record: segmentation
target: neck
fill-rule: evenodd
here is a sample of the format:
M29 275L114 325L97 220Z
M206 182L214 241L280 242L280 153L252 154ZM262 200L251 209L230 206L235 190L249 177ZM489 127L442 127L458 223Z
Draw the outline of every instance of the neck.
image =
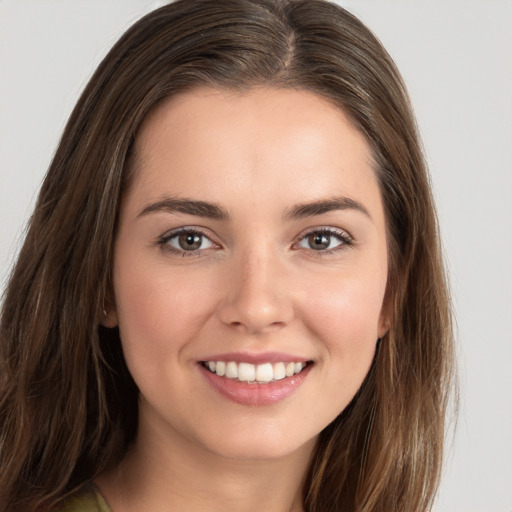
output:
M315 438L294 452L278 458L267 460L244 460L227 458L202 448L190 441L181 437L173 442L164 442L155 431L149 436L140 428L137 440L119 466L101 476L96 481L114 512L136 512L144 510L159 512L174 510L186 510L190 512L218 512L228 510L242 512L303 512L302 487L316 441Z

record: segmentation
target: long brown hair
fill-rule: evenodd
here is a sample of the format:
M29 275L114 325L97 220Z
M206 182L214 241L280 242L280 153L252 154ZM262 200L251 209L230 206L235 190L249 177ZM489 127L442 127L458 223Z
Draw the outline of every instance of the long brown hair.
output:
M111 282L112 254L121 194L131 179L130 156L139 125L151 110L167 96L200 85L242 91L257 86L304 89L319 94L344 110L370 143L387 219L390 264L387 298L392 318L390 332L380 341L371 370L353 401L322 433L303 488L306 511L415 512L430 510L439 479L443 445L445 412L451 386L453 342L448 294L441 256L437 223L427 172L407 94L397 69L377 39L359 20L340 7L322 0L180 0L148 14L125 33L97 69L74 109L45 180L20 253L5 294L1 313L0 338L0 503L3 510L48 510L74 489L120 461L136 434L138 391L124 364L118 330L99 327L99 316L112 295Z

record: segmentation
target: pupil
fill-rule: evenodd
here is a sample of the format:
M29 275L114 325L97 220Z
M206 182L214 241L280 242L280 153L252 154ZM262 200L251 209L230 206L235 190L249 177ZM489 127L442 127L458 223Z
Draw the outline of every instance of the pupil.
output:
M309 243L311 248L315 250L320 250L328 248L330 242L330 238L328 235L322 234L314 234L309 237Z
M201 245L202 240L202 236L192 233L187 233L179 236L179 244L182 249L188 251L199 249Z

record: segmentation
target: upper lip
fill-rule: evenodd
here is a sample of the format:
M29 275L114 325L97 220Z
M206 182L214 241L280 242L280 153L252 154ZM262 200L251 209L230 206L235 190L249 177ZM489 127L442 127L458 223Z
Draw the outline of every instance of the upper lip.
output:
M254 364L273 363L282 362L286 363L291 362L299 362L310 361L311 359L296 355L292 355L287 353L273 352L256 353L244 352L229 352L231 353L214 354L216 355L207 356L199 360L199 362L218 361L242 363L241 362Z

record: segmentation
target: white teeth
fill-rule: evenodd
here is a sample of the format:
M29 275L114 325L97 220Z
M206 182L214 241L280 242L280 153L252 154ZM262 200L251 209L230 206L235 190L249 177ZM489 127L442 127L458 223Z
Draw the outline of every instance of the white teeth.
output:
M306 363L300 362L291 362L287 363L281 362L273 363L267 363L256 365L244 362L238 363L232 361L228 362L220 361L209 361L204 364L212 373L216 373L219 376L250 383L267 383L283 379L286 377L290 377L301 372L306 367Z
M256 380L256 369L253 364L245 363L240 363L238 366L238 380L248 382Z
M216 374L220 376L224 376L226 372L226 366L225 362L220 361L215 363L216 367L215 370Z
M273 369L274 376L274 380L280 380L286 377L285 367L284 363L280 362L279 363L275 363Z
M265 363L267 364L261 364L256 367L256 380L259 382L269 382L273 380L273 368L271 364L269 363Z
M226 365L226 371L225 376L228 378L238 378L238 365L234 362L228 362Z

